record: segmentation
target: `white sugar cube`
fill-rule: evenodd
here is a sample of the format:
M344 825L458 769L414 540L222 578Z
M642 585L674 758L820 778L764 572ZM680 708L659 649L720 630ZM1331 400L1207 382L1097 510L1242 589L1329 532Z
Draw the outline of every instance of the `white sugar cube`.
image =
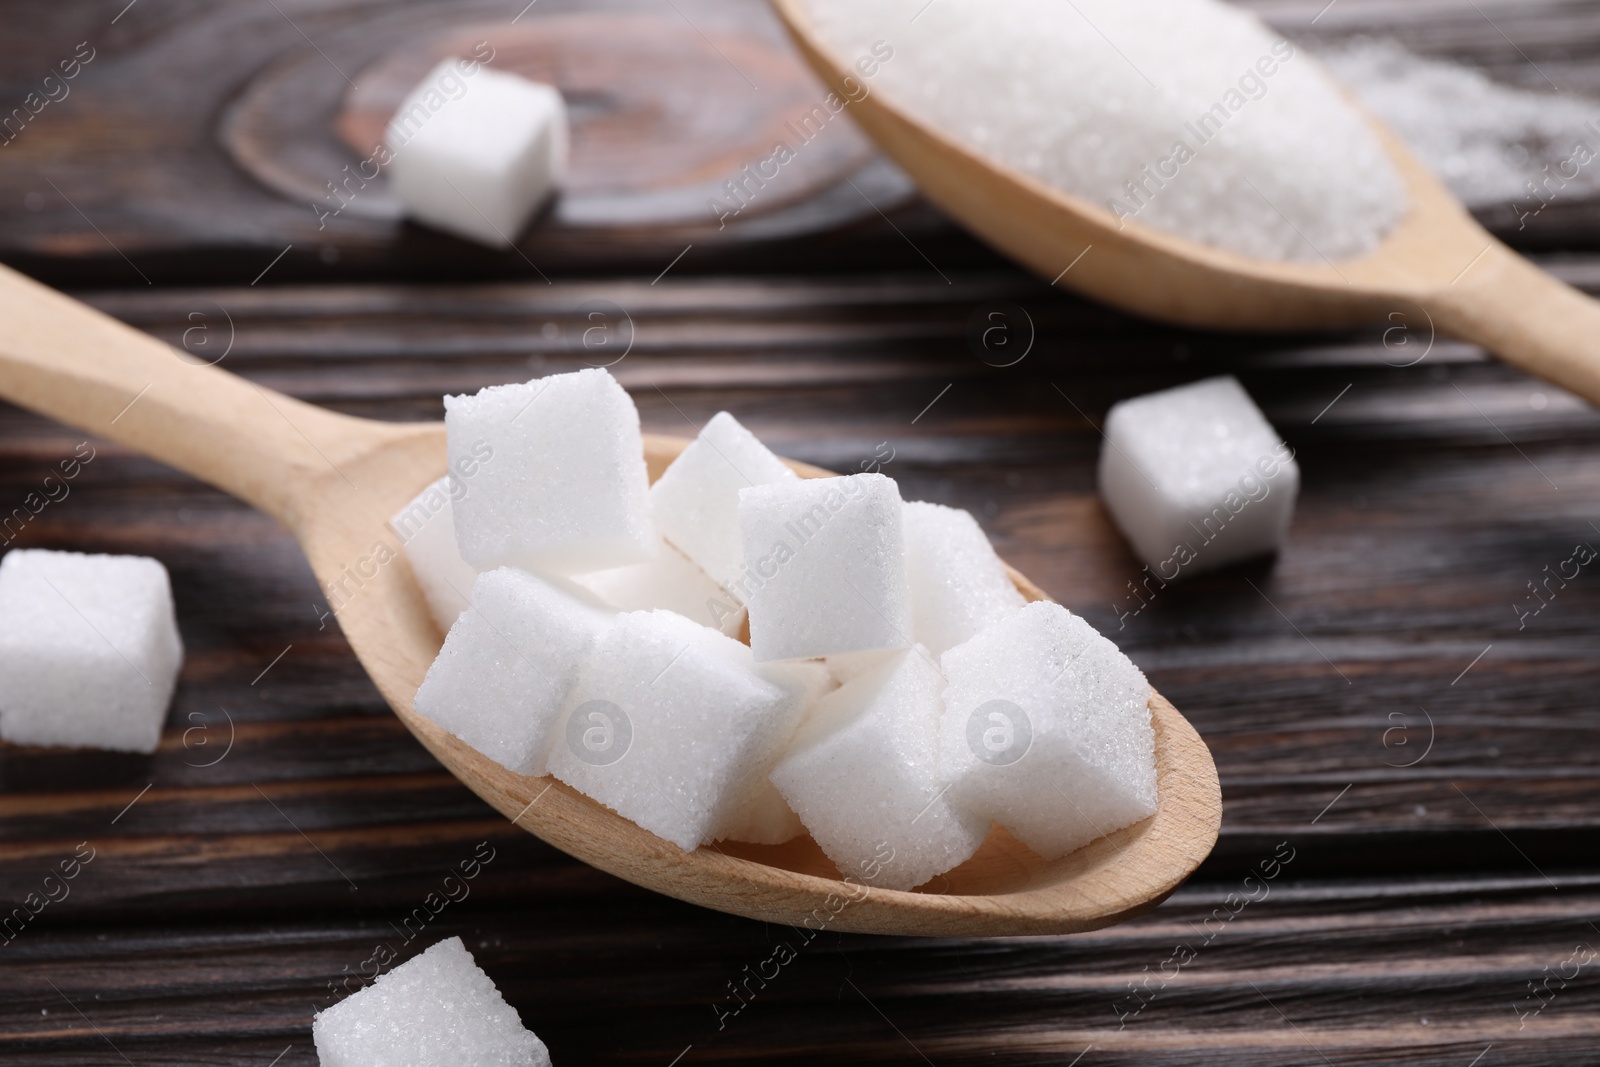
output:
M0 738L17 744L86 747L154 753L183 658L168 575L162 563L150 558L16 549L0 560Z
M903 516L912 609L912 636L936 657L949 648L963 642L1026 603L973 516L965 510L924 502L907 502Z
M769 779L770 772L788 747L794 731L823 695L838 687L827 669L820 661L755 663L748 648L736 642L718 642L717 649L741 669L753 671L787 694L787 702L772 719L773 731L761 740L762 758L752 763L740 796L726 810L709 832L711 840L728 840L762 844L778 844L797 836L803 829L798 818Z
M451 629L415 697L416 710L484 754L517 774L536 776L545 773L545 757L557 732L563 700L574 686L585 658L614 615L577 586L505 567L480 575L473 586L471 604Z
M989 829L989 819L951 805L940 776L938 737L943 679L925 649L919 647L898 653L822 698L803 724L770 777L816 841L847 879L881 888L910 889L960 864L977 851Z
M637 410L629 396L605 369L587 369L516 384L486 388L474 395L444 397L450 470L471 480L470 492L454 504L454 518L461 557L481 570L504 565L567 575L642 562L650 557L657 542L648 510L648 478Z
M401 539L407 558L435 621L441 631L447 631L466 608L478 571L461 558L457 545L451 502L452 481L448 474L426 488L390 520L390 526ZM470 491L470 485L463 481L456 483L458 492Z
M875 668L903 650L893 649L840 654L827 656L822 660L834 682L840 685L847 683L859 675Z
M567 120L563 98L557 89L463 59L446 59L412 90L388 124L385 144L391 157L388 167L391 189L408 216L454 234L492 246L510 246L537 206L549 196L564 175L568 151Z
M458 937L450 937L377 978L375 982L314 1016L312 1035L321 1067L551 1067L546 1045L524 1026L516 1010L506 1003L493 981L475 962Z
M572 582L590 590L609 605L623 611L663 609L671 611L736 637L745 619L745 609L731 600L726 592L703 571L672 546L658 541L655 558L642 563L574 576Z
M713 839L772 845L781 844L805 832L801 821L768 778L762 778L755 787L739 804L735 812L723 827L712 830Z
M1278 549L1290 523L1300 475L1292 453L1234 377L1218 377L1120 402L1113 406L1106 419L1099 468L1100 492L1110 513L1139 556L1161 580L1170 581Z
M746 567L741 590L749 606L751 647L757 661L816 657L864 650L908 647L911 642L909 591L902 527L902 504L895 481L879 473L788 481L740 489L739 516Z
M793 730L800 708L793 694L757 674L744 646L721 634L668 611L623 613L594 646L571 696L548 761L551 774L648 830L688 851L714 838L716 829L731 822L737 809Z
M1046 860L1066 854L1099 837L1153 815L1157 805L1154 736L1148 705L1151 690L1140 670L1107 639L1057 603L1033 602L944 654L940 662L947 683L940 729L940 759L952 801L975 817L994 819Z
M722 586L734 590L745 573L739 522L739 490L752 486L794 481L799 477L727 412L719 412L707 423L693 442L670 464L650 490L651 512L662 534Z

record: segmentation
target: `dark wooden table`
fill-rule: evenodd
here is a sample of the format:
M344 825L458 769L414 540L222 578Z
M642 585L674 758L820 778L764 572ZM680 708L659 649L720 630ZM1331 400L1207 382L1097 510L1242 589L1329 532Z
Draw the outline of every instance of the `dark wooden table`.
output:
M66 495L7 531L10 545L155 555L171 570L188 657L160 750L154 757L0 747L0 904L19 905L73 854L94 857L0 952L0 1061L19 1064L312 1065L311 1014L354 987L378 944L402 953L459 934L561 1065L786 1062L1291 1065L1410 1064L1456 1067L1600 1064L1600 564L1528 598L1583 543L1600 546L1600 416L1581 402L1410 323L1405 334L1228 338L1156 327L1086 303L1013 270L914 201L880 163L855 173L861 204L833 189L717 230L704 219L643 227L549 220L512 253L492 255L377 216L344 215L329 224L251 174L222 135L239 102L285 70L364 69L423 28L516 16L512 4L149 0L42 5L0 4L0 104L21 99L82 40L97 51L65 99L43 108L0 153L0 258L252 380L343 411L391 419L438 418L441 394L578 367L585 309L605 299L628 315L633 347L615 368L653 431L678 432L726 407L784 454L840 470L885 452L905 494L972 509L1008 559L1122 645L1206 737L1221 772L1226 813L1216 853L1169 902L1143 919L1090 935L975 941L822 936L735 1014L731 990L789 931L686 906L600 874L513 829L443 771L391 716L351 655L291 539L271 521L203 485L101 439ZM1282 556L1170 587L1135 615L1127 584L1140 570L1111 529L1093 490L1099 419L1115 399L1221 371L1238 374L1299 453L1305 487ZM1600 91L1600 4L1368 3L1345 0L1317 22L1316 35L1392 31L1419 49L1469 57L1509 80ZM0 408L0 515L22 505L84 436L13 408ZM1574 201L1506 234L1576 284L1600 292L1600 211ZM759 4L641 0L608 9L778 40ZM1032 318L1032 350L1014 366L970 343L972 323L1009 304ZM1320 1L1263 8L1289 31L1311 36ZM326 135L326 85L287 97ZM444 879L472 857L491 857L463 892ZM521 23L579 10L542 0Z

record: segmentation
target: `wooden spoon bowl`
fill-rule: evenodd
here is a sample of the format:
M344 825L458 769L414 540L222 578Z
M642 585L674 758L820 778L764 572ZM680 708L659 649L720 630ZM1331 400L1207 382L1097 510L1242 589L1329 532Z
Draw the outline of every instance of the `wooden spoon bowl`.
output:
M1233 330L1280 330L1352 325L1381 319L1416 330L1435 329L1484 346L1507 362L1600 404L1600 305L1524 260L1484 230L1439 180L1382 123L1368 117L1406 186L1409 211L1373 252L1355 259L1317 262L1258 261L1128 220L987 157L902 109L877 88L862 97L862 82L845 57L834 56L815 31L802 0L771 0L799 49L820 78L849 102L848 111L885 153L910 174L922 193L970 231L1041 276L1135 313L1192 326Z
M413 697L442 642L388 519L446 469L444 425L383 423L328 412L192 361L169 346L0 267L0 396L94 434L110 437L232 493L281 520L299 540L355 653L400 720L455 776L519 826L577 858L640 885L705 907L794 926L895 934L988 935L1073 932L1113 924L1157 905L1203 861L1217 838L1221 810L1218 778L1209 751L1187 721L1159 694L1152 695L1160 808L1154 816L1047 863L997 829L969 862L920 891L896 891L845 882L808 837L779 846L714 845L686 853L555 780L514 775L413 711ZM689 443L681 438L648 436L644 446L652 480ZM1016 586L1032 600L1045 594L1013 570ZM803 476L824 476L824 470L792 463Z

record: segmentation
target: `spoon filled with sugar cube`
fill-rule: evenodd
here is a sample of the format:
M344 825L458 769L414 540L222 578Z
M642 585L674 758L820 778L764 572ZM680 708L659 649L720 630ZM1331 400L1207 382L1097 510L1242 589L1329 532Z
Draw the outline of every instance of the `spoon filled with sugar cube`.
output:
M162 342L0 267L0 397L165 461L277 517L298 539L351 647L399 719L456 777L516 824L575 857L642 886L709 908L810 929L959 936L1075 932L1116 923L1156 906L1196 868L1214 846L1222 814L1216 766L1195 730L1113 643L1001 561L970 513L901 497L897 483L879 472L841 477L775 456L729 412L712 417L692 440L643 434L633 401L605 369L587 369L445 398L445 423L382 423L329 412L188 360Z
M1249 13L1216 0L1160 0L1132 5L1115 0L1017 0L1000 5L968 0L772 0L801 52L832 91L817 106L823 117L846 110L932 201L973 233L1047 280L1133 312L1190 326L1235 330L1292 330L1376 322L1430 343L1435 330L1483 345L1508 363L1600 404L1600 305L1527 262L1491 236L1389 130L1359 109L1314 58Z

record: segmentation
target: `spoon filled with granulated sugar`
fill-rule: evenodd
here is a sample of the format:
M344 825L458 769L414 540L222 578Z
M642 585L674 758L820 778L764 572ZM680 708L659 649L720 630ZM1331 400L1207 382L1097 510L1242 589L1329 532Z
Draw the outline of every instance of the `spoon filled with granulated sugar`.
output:
M515 824L587 863L648 888L707 907L799 928L951 936L1063 933L1108 926L1154 907L1194 871L1216 842L1222 812L1217 771L1203 740L1172 705L1148 686L1148 732L1153 732L1154 813L1047 860L998 825L963 863L916 892L844 877L812 837L801 835L776 845L736 844L726 839L686 848L657 836L555 777L514 772L418 711L418 692L444 641L403 540L389 522L447 470L444 423L383 423L329 412L193 361L161 342L0 266L0 398L129 446L217 486L280 520L297 538L357 657L400 720L454 775ZM657 479L690 442L640 433L634 414L631 439L640 482ZM507 449L494 461L516 477L567 478L547 452L536 449L522 468ZM994 561L1025 601L1046 599L1031 581ZM464 701L504 694L510 683L487 678ZM1056 605L1035 604L1007 618L1043 611L1068 614ZM517 425L531 428L552 413L538 408ZM826 472L789 462L801 477L822 477ZM482 474L469 492L485 492Z
M1386 320L1479 343L1513 365L1600 404L1600 305L1522 259L1484 230L1393 134L1358 109L1312 57L1247 14L1214 0L1006 0L773 0L801 52L833 92L795 128L807 130L845 109L916 182L927 197L972 232L1043 277L1129 311L1189 325L1232 330L1289 330Z

